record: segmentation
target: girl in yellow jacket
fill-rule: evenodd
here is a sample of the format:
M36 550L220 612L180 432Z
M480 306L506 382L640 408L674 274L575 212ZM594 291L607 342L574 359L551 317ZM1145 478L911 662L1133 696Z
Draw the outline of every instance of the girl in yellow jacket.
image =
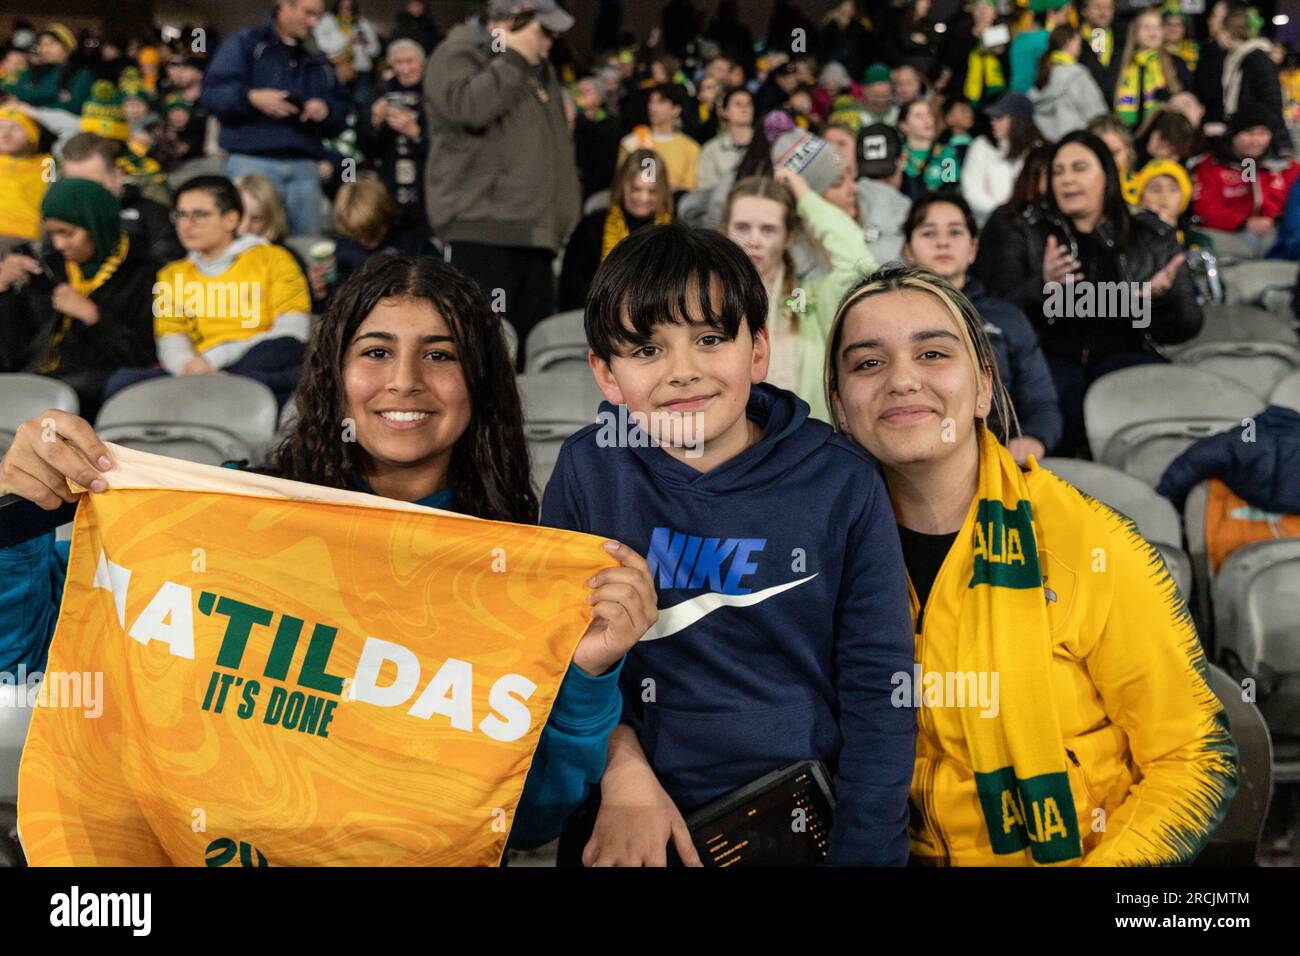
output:
M984 424L996 400L1002 421L1015 424L982 323L968 300L948 283L920 269L890 267L851 288L837 311L828 344L827 397L840 431L849 433L881 463L902 539L917 635L914 673L895 675L895 704L917 707L918 731L910 832L913 862L934 865L1143 865L1188 863L1203 848L1237 789L1236 752L1221 706L1207 683L1205 658L1185 606L1159 555L1124 517L1043 469L1031 457L1023 470Z

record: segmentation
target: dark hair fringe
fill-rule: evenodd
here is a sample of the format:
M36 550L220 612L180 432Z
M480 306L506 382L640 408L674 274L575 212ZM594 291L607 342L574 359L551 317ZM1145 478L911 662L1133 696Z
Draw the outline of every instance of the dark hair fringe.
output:
M223 215L233 210L243 215L243 204L237 188L229 178L219 175L200 175L188 179L175 190L173 197L173 209L178 207L180 197L187 192L199 190L207 192L212 198L219 212Z

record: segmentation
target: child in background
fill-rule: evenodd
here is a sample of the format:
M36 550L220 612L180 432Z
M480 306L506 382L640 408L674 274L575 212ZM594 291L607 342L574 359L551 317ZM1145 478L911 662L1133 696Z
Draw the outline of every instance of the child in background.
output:
M53 177L53 160L49 153L39 153L40 127L33 119L16 109L0 109L0 239L7 238L34 241L41 238L40 204Z

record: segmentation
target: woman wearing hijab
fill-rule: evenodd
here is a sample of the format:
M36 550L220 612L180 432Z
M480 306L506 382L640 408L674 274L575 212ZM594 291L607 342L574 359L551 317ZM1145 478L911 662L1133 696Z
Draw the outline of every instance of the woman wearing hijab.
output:
M41 204L42 225L59 256L51 262L15 252L0 263L0 372L33 372L59 378L77 390L82 417L92 420L101 402L105 381L116 368L151 364L155 361L152 306L155 269L146 249L134 249L120 226L120 204L104 187L88 179L65 179L52 183Z

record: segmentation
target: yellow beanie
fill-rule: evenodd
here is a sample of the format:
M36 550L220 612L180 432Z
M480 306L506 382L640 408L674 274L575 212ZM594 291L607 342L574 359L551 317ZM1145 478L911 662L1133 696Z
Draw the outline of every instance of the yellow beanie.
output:
M1134 194L1139 200L1147 185L1155 178L1161 176L1170 176L1177 182L1181 195L1180 215L1186 211L1191 200L1193 189L1190 177L1181 164L1169 160L1158 159L1150 161L1138 172L1133 181Z
M0 121L9 121L17 123L25 132L32 147L36 147L40 139L40 127L27 115L13 108L0 109Z

